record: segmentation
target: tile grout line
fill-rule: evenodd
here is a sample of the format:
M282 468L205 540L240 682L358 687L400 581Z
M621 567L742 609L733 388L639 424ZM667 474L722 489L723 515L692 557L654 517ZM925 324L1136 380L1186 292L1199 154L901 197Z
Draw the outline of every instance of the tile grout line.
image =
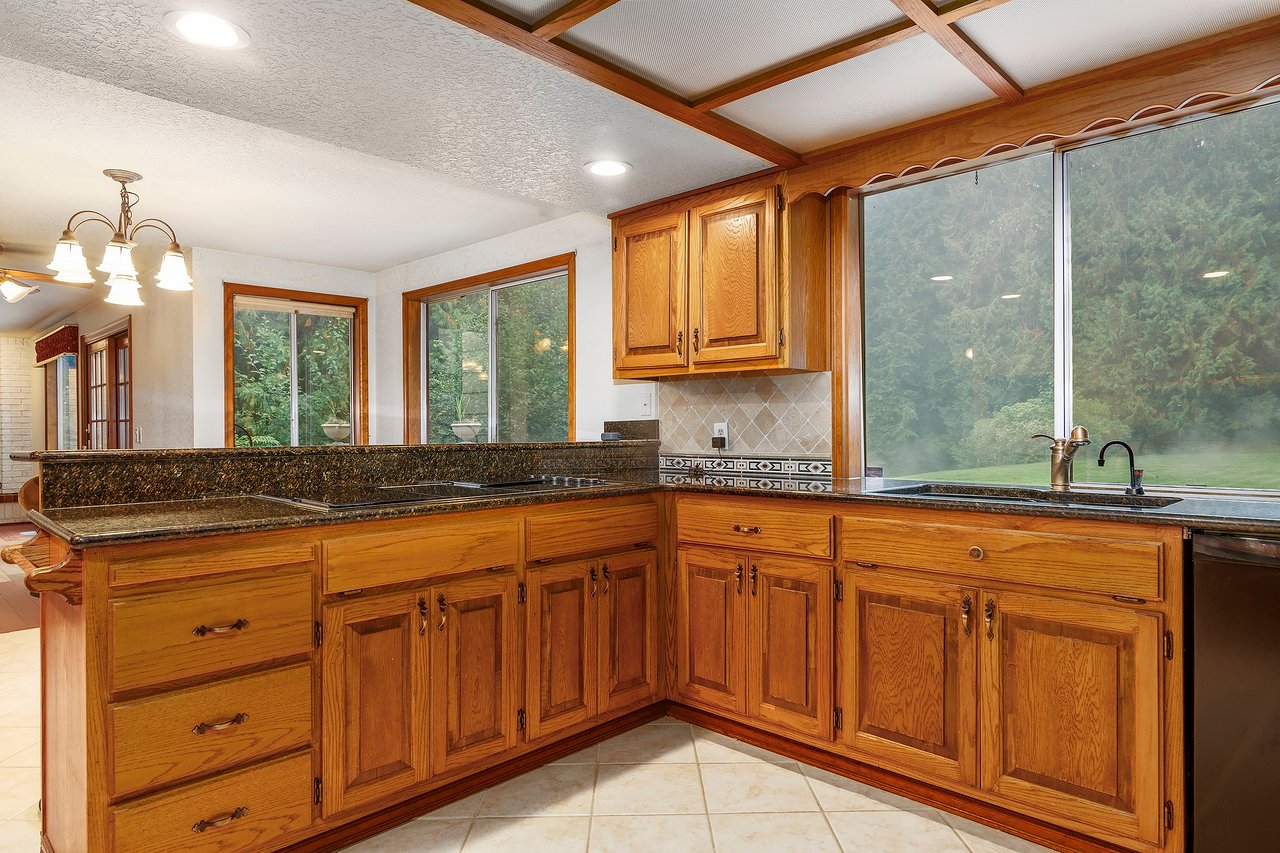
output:
M822 816L838 848L845 853L849 853L831 823L827 810L821 801L813 787L812 781L805 769L806 765L799 762L799 771L816 803L818 807L819 812Z
M697 746L698 740L694 732L694 724L686 723L694 753L695 765L704 807L703 814L706 824L713 851L718 851L719 847L711 817L702 774L702 760Z

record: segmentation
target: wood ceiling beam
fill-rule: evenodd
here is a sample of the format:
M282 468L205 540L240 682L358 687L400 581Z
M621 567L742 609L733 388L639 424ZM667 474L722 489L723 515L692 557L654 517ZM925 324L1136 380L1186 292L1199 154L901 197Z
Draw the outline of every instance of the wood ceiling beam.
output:
M559 40L545 40L537 36L522 22L495 9L465 0L408 0L413 4L460 24L667 116L774 164L789 167L800 165L803 160L796 152L777 142L725 118L695 109L682 97Z
M950 53L985 84L1005 103L1018 103L1024 99L1024 92L1009 75L997 66L985 53L957 28L941 19L937 9L927 0L891 0L905 15Z
M558 37L566 31L593 16L602 12L620 0L572 0L566 4L555 10L533 25L531 31L537 37L548 40Z
M737 100L819 70L909 39L924 32L910 18L739 79L693 100L693 106L700 110L713 110ZM937 9L939 19L950 24L977 13L1001 5L1010 0L955 0Z

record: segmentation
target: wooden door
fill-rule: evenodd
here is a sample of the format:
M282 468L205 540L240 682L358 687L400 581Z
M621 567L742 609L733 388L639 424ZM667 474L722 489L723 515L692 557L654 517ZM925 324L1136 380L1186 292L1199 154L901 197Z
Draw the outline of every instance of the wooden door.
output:
M84 365L81 382L81 441L85 449L125 449L133 447L131 318L127 317L106 328L81 338L79 363Z
M946 583L850 569L843 571L844 595L838 629L841 645L840 693L843 719L842 741L872 762L889 764L910 774L971 785L977 783L977 686L976 651L981 622L978 590Z
M451 582L432 587L427 598L431 623L427 630L431 645L431 750L433 774L446 773L516 746L518 699L521 693L517 661L517 581L514 575L499 575Z
M827 563L771 557L750 557L748 582L750 605L748 656L748 710L755 718L819 738L831 738L833 729L834 664L833 659L833 568Z
M526 614L526 701L529 735L531 740L589 720L595 715L597 698L596 649L597 596L600 585L597 561L577 561L529 571Z
M770 187L693 209L690 214L689 285L692 322L692 363L696 365L777 357L779 350L779 286L776 255L776 188Z
M741 714L746 712L746 595L746 558L738 553L697 548L680 549L678 561L677 642L678 689L684 702Z
M327 816L355 806L385 798L428 778L427 717L426 598L410 591L326 606L323 613L322 678L323 706L323 812Z
M686 213L681 212L618 226L615 233L613 270L615 369L681 368L688 363Z
M1126 608L1087 604L1048 596L982 592L985 622L981 644L981 755L984 787L1024 805L1027 813L1158 844L1161 833L1161 663L1159 615Z
M651 701L657 695L657 630L656 619L657 571L656 554L652 549L605 557L600 561L601 581L599 604L599 692L598 705L601 713Z

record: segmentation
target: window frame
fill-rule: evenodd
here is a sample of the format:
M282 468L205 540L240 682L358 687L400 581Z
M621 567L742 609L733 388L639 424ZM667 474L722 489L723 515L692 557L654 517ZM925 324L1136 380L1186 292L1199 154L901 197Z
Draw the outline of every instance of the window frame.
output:
M492 311L493 291L531 281L549 278L562 273L567 277L568 348L567 371L567 441L574 442L576 433L576 299L575 269L576 252L570 252L404 292L402 296L403 332L404 444L427 444L425 433L429 402L426 391L425 337L427 325L423 316L427 302L478 292L488 292ZM494 421L498 414L491 405L490 422ZM496 343L491 337L490 352Z
M224 441L226 447L235 447L234 320L235 300L237 296L268 298L325 306L350 308L354 309L352 335L352 422L352 446L367 445L369 441L368 323L368 298L245 284L224 281L223 317L224 333Z
M133 449L135 413L133 403L133 349L132 314L127 314L113 322L79 338L77 357L77 414L79 447L83 449ZM90 401L90 386L89 353L92 346L105 342L107 418L107 448L91 448L90 417L92 407ZM127 385L128 417L120 419L116 393L120 385ZM120 349L127 351L127 366L128 378L120 383L117 371ZM116 427L126 423L124 436L127 440L121 444ZM124 348L119 345L120 338L125 341Z
M840 392L844 405L833 405L833 470L839 476L865 478L866 462L865 359L865 283L863 214L866 197L1050 153L1053 159L1054 434L1065 435L1072 429L1074 381L1072 355L1071 232L1070 199L1066 162L1072 152L1254 109L1280 107L1280 97L1271 97L1143 126L1123 125L1087 139L1070 139L1021 148L976 160L957 163L845 191L844 217L845 223L844 257L835 261L833 284L847 295L843 323L836 333L844 342L845 364L838 360L833 371L833 392ZM1280 490L1207 486L1144 484L1148 494L1259 497L1276 498ZM1115 491L1115 484L1082 481L1072 483L1073 491Z

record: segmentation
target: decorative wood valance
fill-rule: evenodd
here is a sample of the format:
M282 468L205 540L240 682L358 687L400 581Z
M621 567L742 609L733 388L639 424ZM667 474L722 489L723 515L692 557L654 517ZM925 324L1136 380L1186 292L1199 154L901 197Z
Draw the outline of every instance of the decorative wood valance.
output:
M1225 109L1280 94L1280 21L1271 20L1031 89L1022 103L1011 105L990 102L873 135L806 156L807 164L787 171L786 192L789 201L815 192L822 195L950 167L957 167L1016 151L1031 151L1214 110Z
M79 330L76 324L64 324L36 338L34 342L35 354L35 366L39 367L55 360L64 355L75 355L78 350Z

